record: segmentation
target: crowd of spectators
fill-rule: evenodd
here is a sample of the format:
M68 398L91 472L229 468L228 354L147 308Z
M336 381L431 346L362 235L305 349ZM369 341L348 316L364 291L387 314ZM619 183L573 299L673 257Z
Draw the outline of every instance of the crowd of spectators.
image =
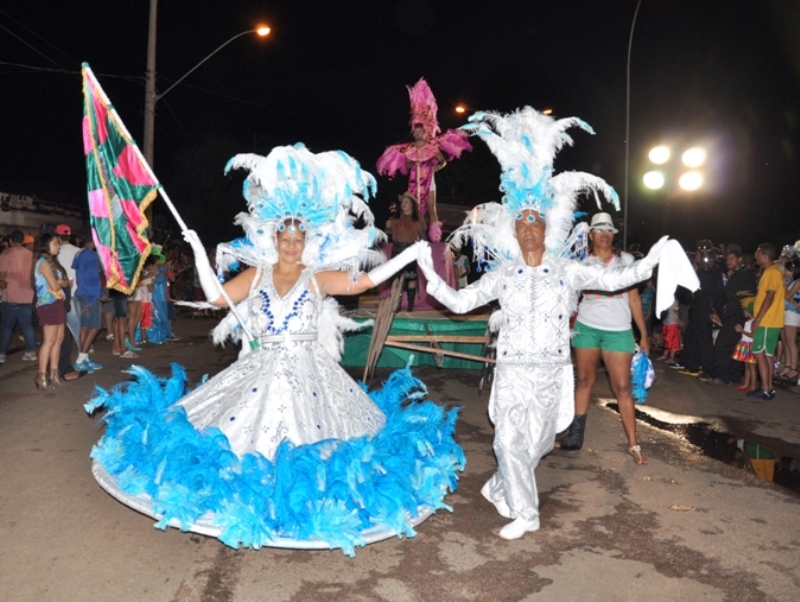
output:
M103 368L100 359L106 346L95 348L98 337L110 343L108 354L126 359L136 359L148 344L161 344L178 340L172 332L171 324L175 317L174 300L199 301L192 257L181 245L153 245L151 254L144 263L134 290L127 294L108 287L90 235L76 235L67 224L60 224L54 228L45 228L36 236L15 230L0 238L0 366L11 360L19 349L18 361L40 363L35 386L46 390ZM22 350L13 336L18 329Z
M690 254L702 286L696 293L679 289L672 306L659 316L654 312L654 278L639 285L644 324L654 360L664 362L683 375L697 378L713 386L733 386L752 398L766 401L775 397L775 381L790 385L785 388L800 394L797 333L800 322L800 251L789 245L780 251L772 244L762 244L752 253L745 253L739 244L715 245L703 239ZM36 244L45 234L55 234L59 252L47 263L55 268L53 275L68 282L60 292L66 313L65 331L69 336L59 337L58 378L52 377L53 368L46 372L50 381L72 380L101 368L93 345L99 335L111 343L111 354L134 360L148 342L158 344L176 340L170 329L175 313L174 301L204 301L191 254L182 244L153 245L153 253L142 269L137 285L130 295L108 288L90 237L76 235L63 223L51 231L45 229L38 237L16 230L0 237L0 366L7 361L10 349L20 350L19 361L41 362L38 350L45 338L36 305L42 303L35 288L35 266L43 253ZM192 317L217 316L208 310L193 310ZM14 339L15 328L19 330L19 345Z
M750 399L769 401L776 396L776 380L786 384L789 391L798 392L798 359L797 328L800 323L800 258L795 247L787 245L780 252L774 244L762 243L751 253L745 253L739 244L729 244L716 247L708 240L699 241L692 256L701 287L694 293L679 289L672 307L662 315L653 338L662 354L657 359L666 362L680 374L697 378L713 386L731 386L740 390Z

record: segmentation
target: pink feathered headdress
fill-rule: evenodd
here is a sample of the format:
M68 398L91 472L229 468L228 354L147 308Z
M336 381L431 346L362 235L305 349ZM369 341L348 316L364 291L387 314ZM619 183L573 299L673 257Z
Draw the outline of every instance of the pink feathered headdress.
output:
M429 86L423 77L413 87L407 86L411 105L411 116L410 123L412 130L416 124L421 124L428 140L438 135L441 131L437 120L437 114L438 108L436 100Z

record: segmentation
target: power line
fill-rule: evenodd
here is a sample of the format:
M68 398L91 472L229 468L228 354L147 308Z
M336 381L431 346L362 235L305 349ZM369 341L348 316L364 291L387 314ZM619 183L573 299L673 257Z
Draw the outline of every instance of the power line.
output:
M4 65L18 67L33 72L40 72L59 73L67 75L81 76L81 70L74 70L63 68L50 68L5 61L0 61L0 65ZM115 78L141 82L144 79L143 76L139 76L121 75L105 73L96 73L96 75L101 75L107 78Z

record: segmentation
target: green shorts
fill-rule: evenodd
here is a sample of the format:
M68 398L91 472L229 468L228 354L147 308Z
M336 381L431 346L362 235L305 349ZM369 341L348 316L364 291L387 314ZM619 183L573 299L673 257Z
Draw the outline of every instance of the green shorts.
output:
M782 328L759 327L753 337L751 349L751 353L764 353L769 356L774 356L777 348L777 345Z
M632 329L620 331L613 331L603 330L591 327L576 321L573 331L573 336L571 340L572 347L578 349L593 349L598 348L603 351L620 352L633 354L635 351L635 343Z

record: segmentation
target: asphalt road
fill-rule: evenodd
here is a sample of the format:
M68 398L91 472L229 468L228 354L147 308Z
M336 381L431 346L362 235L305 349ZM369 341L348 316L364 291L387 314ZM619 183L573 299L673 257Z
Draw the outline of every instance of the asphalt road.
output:
M477 394L478 371L423 368L417 373L428 385L431 400L463 407L457 435L469 462L456 491L447 498L454 512L439 512L420 525L416 538L388 540L359 549L354 559L338 551L234 550L213 539L172 529L165 532L153 529L153 520L124 507L99 488L90 472L89 451L103 432L97 416L89 416L82 410L95 385L108 387L125 378L126 362L110 356L110 344L100 340L95 357L105 369L50 393L34 390L35 368L13 352L0 372L0 597L6 601L376 601L635 601L648 600L759 601L800 599L800 495L758 479L734 464L708 458L684 437L640 422L640 441L651 461L637 467L627 453L619 416L606 406L609 389L601 377L589 416L585 448L579 452L553 452L536 470L541 498L541 530L509 543L496 535L505 522L480 495L479 489L496 467L491 447L493 432L486 413L488 393ZM665 423L707 422L712 429L764 444L783 455L800 458L800 396L781 391L774 402L751 402L734 390L712 387L661 367L644 410ZM186 366L191 379L218 372L234 359L233 351L220 352L207 341L211 320L179 319L176 329L181 342L145 350L137 362L165 375L174 360Z

